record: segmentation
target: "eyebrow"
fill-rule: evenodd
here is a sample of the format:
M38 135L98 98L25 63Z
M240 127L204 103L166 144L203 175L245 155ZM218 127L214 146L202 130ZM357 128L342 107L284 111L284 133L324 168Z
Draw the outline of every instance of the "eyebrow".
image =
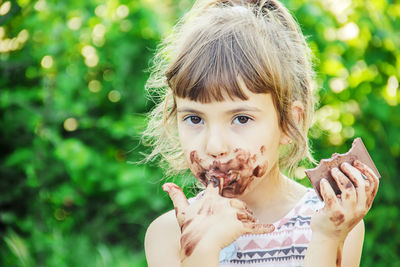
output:
M237 113L249 111L256 112L261 112L261 109L255 107L245 106L246 107L241 107L234 109L232 109L225 112L227 113Z
M204 113L195 109L191 108L178 108L177 111L179 113L193 113L200 114L204 114Z
M243 107L239 107L234 109L228 110L225 113L227 114L244 112L248 111L257 112L261 112L261 109L254 107L247 106ZM178 108L177 111L179 113L185 112L186 113L191 113L204 114L204 113L198 110L192 108L188 108L182 107L184 108Z

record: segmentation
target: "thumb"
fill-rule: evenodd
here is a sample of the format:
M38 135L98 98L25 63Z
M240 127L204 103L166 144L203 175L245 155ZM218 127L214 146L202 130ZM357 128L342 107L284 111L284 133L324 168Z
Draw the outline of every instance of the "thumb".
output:
M166 192L167 192L173 203L175 210L178 223L181 226L184 220L184 216L183 209L190 205L186 197L180 187L173 183L165 183L162 187L162 189Z

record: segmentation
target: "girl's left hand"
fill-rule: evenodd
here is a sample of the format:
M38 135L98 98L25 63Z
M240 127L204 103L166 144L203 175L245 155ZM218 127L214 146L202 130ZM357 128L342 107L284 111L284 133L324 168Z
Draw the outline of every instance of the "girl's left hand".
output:
M341 191L341 195L336 195L332 188L326 179L322 179L320 183L321 193L326 206L314 214L311 220L311 226L313 233L321 234L329 238L336 238L340 242L344 242L347 235L362 219L367 213L371 207L379 186L379 179L369 167L355 159L353 166L348 163L344 163L340 165L340 169L336 168L331 169L331 174Z

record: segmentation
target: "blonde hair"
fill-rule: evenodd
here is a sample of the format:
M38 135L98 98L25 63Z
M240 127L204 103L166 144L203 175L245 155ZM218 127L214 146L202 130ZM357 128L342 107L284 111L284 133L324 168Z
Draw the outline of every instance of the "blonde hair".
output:
M158 103L149 115L148 125L143 134L143 143L154 148L147 157L147 161L160 157L161 165L167 168L167 174L175 174L189 169L179 142L177 127L175 96L205 103L213 101L223 101L225 97L247 100L247 96L240 85L239 76L250 91L254 93L271 93L279 118L280 127L293 142L280 153L280 167L292 171L302 159L307 158L314 163L311 154L307 134L312 122L314 106L312 85L314 78L310 50L299 27L285 7L276 0L229 0L225 1L211 0L200 0L195 3L191 11L182 18L158 49L146 88L148 92ZM294 101L300 101L304 107L300 124L292 115L291 105Z

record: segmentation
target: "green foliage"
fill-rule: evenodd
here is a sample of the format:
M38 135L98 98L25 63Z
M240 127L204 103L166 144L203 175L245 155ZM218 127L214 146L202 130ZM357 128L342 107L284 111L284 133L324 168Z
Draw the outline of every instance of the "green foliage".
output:
M162 35L167 33L174 22L190 5L190 1L116 0L62 1L46 0L20 0L16 1L0 1L0 124L0 158L0 266L146 266L143 249L143 240L146 228L155 217L171 208L170 201L159 187L164 174L156 167L136 163L142 159L140 152L147 150L140 143L140 132L145 126L145 114L153 105L144 97L144 84L147 78L145 70ZM365 218L366 234L361 266L374 266L378 264L399 265L400 230L397 222L400 218L398 207L400 197L396 190L400 185L397 175L400 169L400 129L398 80L400 76L400 37L397 32L400 27L400 4L393 1L370 0L366 1L312 1L297 0L285 2L299 22L315 55L319 106L314 127L310 132L316 159L329 157L333 152L346 152L355 136L362 137L383 178L374 206ZM304 178L303 167L296 171L296 177ZM303 178L301 183L308 184Z

